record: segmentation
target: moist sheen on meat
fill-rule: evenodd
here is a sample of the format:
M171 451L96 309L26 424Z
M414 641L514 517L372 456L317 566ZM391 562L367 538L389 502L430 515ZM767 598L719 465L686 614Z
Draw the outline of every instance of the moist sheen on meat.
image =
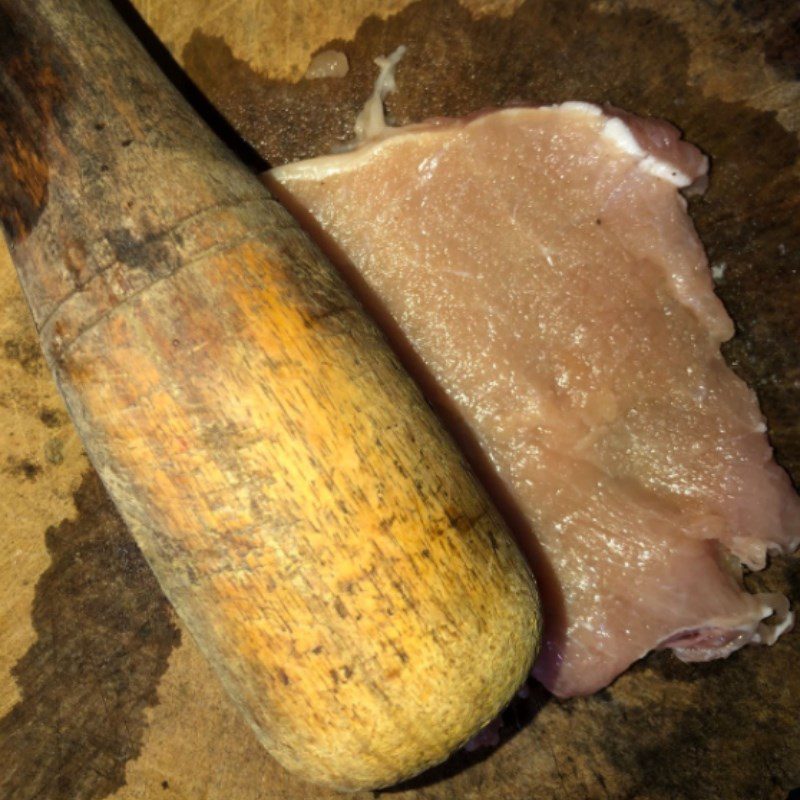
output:
M679 191L703 178L707 160L671 126L583 103L567 103L552 107L500 109L462 120L441 120L382 132L351 151L276 168L267 182L324 239L344 270L354 270L385 306L530 523L534 538L524 543L543 586L547 614L544 647L533 673L559 697L590 693L604 686L651 649L670 646L684 661L722 657L747 643L771 643L793 622L785 597L746 593L741 581L742 565L761 570L769 553L795 549L800 535L800 504L785 473L775 464L755 395L726 365L718 348L733 332L732 323L714 292L706 258Z

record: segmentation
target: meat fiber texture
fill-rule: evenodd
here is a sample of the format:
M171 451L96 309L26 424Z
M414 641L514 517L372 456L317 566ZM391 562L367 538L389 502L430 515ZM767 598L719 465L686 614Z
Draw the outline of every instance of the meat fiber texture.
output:
M793 551L800 539L800 503L785 472L775 464L755 395L724 363L719 345L734 334L731 321L713 289L707 261L680 191L703 182L708 160L670 125L577 101L555 106L504 108L460 120L440 119L403 128L380 128L349 152L278 167L267 176L268 183L318 237L346 273L378 297L531 526L520 544L530 555L546 604L545 641L533 674L558 697L598 691L651 649L669 647L686 662L720 658L749 643L772 643L793 621L783 595L747 593L742 584L742 566L760 571L770 553Z

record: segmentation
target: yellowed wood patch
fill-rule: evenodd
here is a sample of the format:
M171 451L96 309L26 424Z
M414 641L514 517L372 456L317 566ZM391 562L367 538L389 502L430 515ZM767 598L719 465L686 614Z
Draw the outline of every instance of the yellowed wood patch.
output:
M231 47L235 56L274 79L297 80L303 76L314 53L333 39L351 39L362 22L372 14L383 20L409 6L412 0L354 0L344 3L332 3L315 0L289 0L274 2L255 0L219 0L207 3L195 2L172 3L161 0L134 0L134 4L146 20L179 60L185 45L196 30L225 39ZM510 13L521 4L521 0L461 0L461 4L477 15ZM387 48L391 49L400 43L387 43Z

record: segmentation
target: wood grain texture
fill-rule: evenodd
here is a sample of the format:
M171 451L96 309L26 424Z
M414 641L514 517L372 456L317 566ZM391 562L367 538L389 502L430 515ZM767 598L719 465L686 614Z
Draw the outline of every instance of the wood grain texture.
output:
M249 63L256 69L278 79L298 80L305 72L313 54L322 50L328 42L347 36L369 16L385 19L403 10L412 0L354 0L322 4L316 0L281 0L269 2L254 2L250 0L217 0L211 3L177 3L160 0L141 0L135 4L144 18L173 52L180 54L195 31L222 38L231 43L236 57ZM476 17L491 15L507 16L520 4L520 0L460 0L462 6Z
M28 71L8 59L4 79L4 139L13 145L39 130L37 158L10 159L14 178L3 185L0 213L47 357L91 458L168 596L262 742L283 764L309 780L349 789L391 784L442 760L499 712L526 678L541 627L533 580L504 523L385 342L339 278L287 214L192 115L107 4L88 1L68 5L43 0L30 10L4 2L0 7ZM30 97L31 114L13 100ZM10 191L21 184L23 200Z
M715 266L727 265L717 287L737 323L738 333L727 355L760 395L781 460L798 479L797 422L800 418L796 328L800 269L797 145L800 40L795 33L798 6L788 2L680 0L600 0L596 2L518 3L523 13L502 18L461 16L458 3L416 2L396 16L379 0L348 14L344 4L309 4L302 18L282 17L283 0L148 0L157 28L195 79L245 135L275 161L317 151L349 131L354 109L363 101L375 72L370 59L402 42L412 46L398 77L401 90L389 103L401 121L433 113L457 113L514 97L545 101L577 96L609 99L638 111L670 117L713 156L711 190L705 199L693 202L692 213ZM500 748L457 757L390 797L405 800L548 800L554 798L664 800L784 800L800 783L800 632L795 630L770 650L751 648L723 662L687 667L665 653L651 656L596 697L559 704L535 689L505 713ZM234 711L187 633L170 656L138 750L113 755L125 763L125 785L104 795L128 799L330 800L334 795L293 778L275 765ZM0 508L5 514L0 596L0 656L12 664L38 635L30 620L31 597L43 604L48 586L35 580L52 557L45 547L45 528L74 513L70 494L83 468L76 445L65 446L63 463L55 466L40 455L49 434L38 413L59 408L41 365L37 376L0 351L0 447L44 468L29 478L20 470L0 474ZM332 46L348 52L352 71L343 81L291 82L286 77L304 73L306 60L281 64L293 25L315 50ZM786 591L796 606L800 599L798 560L786 559L751 581L751 589ZM39 763L38 770L56 776L92 767L67 747ZM31 322L20 312L4 316L3 341L36 342ZM110 634L97 609L82 606L87 636L100 647ZM7 266L0 258L0 290L5 304L24 307ZM10 707L28 676L0 674L0 700ZM75 684L65 680L57 706L64 715L76 714ZM102 757L115 739L95 727L92 741L77 739ZM105 684L109 705L129 703L124 683ZM85 580L100 587L112 577L86 569ZM37 766L5 749L16 763L27 764L32 786ZM124 644L131 659L142 644L134 638ZM243 59L251 37L260 54ZM68 607L78 600L64 593L57 602ZM47 639L54 659L63 643ZM52 787L38 798L64 798ZM170 39L173 22L180 38ZM68 426L52 430L65 437Z

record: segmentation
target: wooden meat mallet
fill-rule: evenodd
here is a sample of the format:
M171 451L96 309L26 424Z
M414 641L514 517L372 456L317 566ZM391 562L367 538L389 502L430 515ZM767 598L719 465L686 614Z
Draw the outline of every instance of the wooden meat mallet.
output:
M171 601L259 738L282 764L309 780L344 789L387 786L442 760L499 712L526 677L539 639L540 617L534 582L505 525L386 342L332 267L260 184L194 115L105 0L0 0L0 218L49 363L93 463Z

